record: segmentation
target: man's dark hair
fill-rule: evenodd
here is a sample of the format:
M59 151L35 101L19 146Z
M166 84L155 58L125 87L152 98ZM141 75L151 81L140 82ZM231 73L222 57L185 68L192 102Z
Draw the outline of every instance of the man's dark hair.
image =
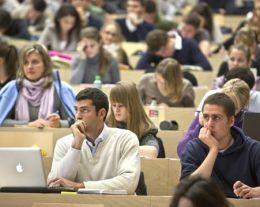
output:
M231 70L230 69L226 75L225 80L225 82L228 82L229 80L237 78L242 80L246 82L248 85L250 89L250 90L254 87L255 83L255 78L253 74L249 68L236 68L238 69Z
M161 47L165 46L170 37L168 36L167 32L159 29L155 29L147 34L146 41L148 47L148 51L152 53L155 53L161 49Z
M148 14L152 13L156 13L157 11L156 3L154 2L155 1L149 0L146 2L146 6L145 9L146 13L150 13Z
M196 30L197 29L200 27L200 18L198 14L196 13L191 13L189 14L184 17L183 21L185 24L193 26Z
M205 101L204 102L203 106L202 111L204 111L204 107L206 104L213 105L217 105L223 107L225 113L228 117L235 116L235 105L231 98L225 94L223 93L216 93L207 97Z
M106 94L100 90L96 88L87 88L82 90L77 94L76 99L76 101L87 100L92 100L92 104L94 105L96 110L96 114L98 114L98 111L103 108L106 110L106 116L107 114L109 109L109 105L108 98ZM105 122L106 117L105 115L104 120Z
M32 0L31 3L33 7L36 11L43 12L44 12L47 6L46 2L44 1L46 0Z
M7 30L10 26L12 22L12 20L11 16L9 12L5 10L0 8L0 29L4 29Z
M136 1L140 3L141 5L141 6L145 7L146 5L146 0L126 0L129 1Z

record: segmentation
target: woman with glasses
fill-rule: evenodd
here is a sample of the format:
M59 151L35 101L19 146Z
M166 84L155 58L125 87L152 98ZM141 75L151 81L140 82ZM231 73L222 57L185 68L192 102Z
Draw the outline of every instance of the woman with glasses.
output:
M74 118L75 110L74 111L75 96L71 88L66 84L60 81L59 73L52 71L52 64L47 51L41 44L27 45L22 51L20 55L20 65L18 71L18 79L10 82L0 91L0 125L3 126L26 125L33 127L43 128L44 127L52 127L56 128L61 127L69 127L70 121Z
M153 98L157 99L157 104L172 107L194 107L194 100L195 96L194 91L190 82L183 78L181 68L179 63L175 59L167 58L160 62L156 68L155 73L149 73L144 75L141 79L138 87L141 98L144 105L150 105Z
M125 51L122 47L121 44L123 40L123 36L121 30L121 29L116 22L106 22L101 29L100 34L101 38L101 42L106 50L111 53L113 57L117 60L118 63L128 67L131 68L130 64L129 63L127 55Z

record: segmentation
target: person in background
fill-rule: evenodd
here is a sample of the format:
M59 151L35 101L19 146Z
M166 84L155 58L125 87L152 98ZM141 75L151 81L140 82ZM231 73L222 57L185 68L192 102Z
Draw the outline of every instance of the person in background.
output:
M13 38L29 40L31 39L31 35L30 35L28 30L26 21L24 19L20 19L12 18L9 12L4 10L0 8L0 36L2 35L7 36Z
M241 129L233 126L235 119L235 112L236 110L234 102L225 93L215 93L207 98L204 103L202 110L202 116L203 126L200 130L198 138L190 140L181 156L181 163L182 167L181 174L181 179L186 177L201 176L205 178L210 178L211 176L224 193L226 197L237 198L255 198L259 197L259 193L260 177L260 144L258 141L246 136Z
M200 16L201 20L201 28L203 28L207 30L210 36L210 40L214 42L219 44L222 43L222 36L220 28L216 23L214 20L213 13L211 9L207 3L201 2L197 4L196 4L191 11L191 13L196 13Z
M211 95L215 93L221 92L224 93L230 97L233 101L235 105L236 110L235 113L235 121L234 125L240 128L242 128L244 111L247 107L249 102L250 94L249 96L250 89L248 84L246 84L250 82L250 79L247 83L242 80L237 78L233 78L233 79L226 82L222 89L214 90L212 90L206 93L202 99L196 111L196 114L187 131L182 139L179 143L177 147L177 151L180 158L188 142L193 139L198 137L199 133L199 129L201 128L202 122L201 115L202 107L206 98Z
M104 17L104 15L105 15L103 10L100 8L93 5L90 0L69 0L69 4L70 2L76 9L81 19L82 26L83 28L88 27L94 27L98 29L99 31L102 26Z
M16 74L18 67L18 55L16 47L12 45L8 45L7 43L3 42L0 41L0 91L7 83L16 78Z
M187 38L189 38L195 40L199 46L200 49L205 56L208 57L211 55L210 48L210 37L208 31L203 28L200 28L200 18L198 14L194 13L187 14L189 15L184 16L183 20L180 26L180 30L179 30L182 37Z
M51 171L48 176L48 182L49 186L60 186L71 187L77 190L80 188L104 190L125 190L129 194L134 194L138 183L140 172L140 165L139 144L138 139L134 133L128 130L109 127L104 123L109 109L108 97L101 90L94 88L87 88L77 93L75 106L76 114L76 121L71 127L72 133L58 140L55 147Z
M225 207L232 207L232 206L225 197L225 196L219 187L212 179L207 179L199 176L197 177L192 177L185 179L181 180L180 182L177 186L171 201L170 207Z
M30 27L35 31L42 31L45 27L47 23L47 19L48 21L52 16L52 14L46 10L47 6L47 3L44 1L46 0L31 0L28 4L22 5L18 8L12 11L11 14L13 18L18 18L27 20L26 21L28 26Z
M132 68L128 60L127 54L125 50L122 48L121 44L123 41L123 36L121 30L121 29L117 23L115 22L106 22L103 26L100 31L101 41L101 43L106 50L112 54L112 55L117 61L120 65L119 64L119 68L122 67L122 68L126 67L131 69Z
M145 40L147 34L154 29L154 25L147 23L144 19L145 4L145 0L128 0L127 3L127 13L125 18L118 19L116 20L120 27L122 31L123 35L126 40L126 41L133 42L137 42Z
M173 30L171 29L177 28L177 23L172 20L174 19L169 20L163 19L165 18L161 15L159 13L157 9L157 2L153 0L148 0L146 3L144 16L144 20L149 23L155 26L156 29L161 29L166 31Z
M229 71L230 70L234 70L238 68L244 67L245 68L249 68L251 64L251 56L250 49L242 44L237 44L239 45L233 45L230 49L228 61L227 63ZM221 75L223 76L218 77L213 80L213 85L212 89L214 89L221 88L224 83L225 79L225 75ZM255 86L254 89L259 91L260 89L260 79L257 75L255 82Z
M113 84L119 81L120 77L117 63L110 53L105 50L100 42L100 37L99 33L97 29L92 27L88 27L81 31L81 39L79 43L77 49L79 53L79 57L76 57L73 61L71 66L72 72L72 76L70 81L72 84L89 83L93 83L96 75L100 75L102 83L107 84Z
M253 68L255 68L257 71L257 76L260 76L260 57L258 57L260 54L260 47L258 44L257 46L257 41L255 32L250 29L251 28L243 27L237 33L234 39L235 45L239 45L237 44L243 45L249 48L251 55L251 63L250 67ZM228 62L224 60L220 66L217 76L219 77L226 74L229 71Z
M148 117L144 109L138 92L135 84L128 82L119 82L111 89L110 96L111 111L108 117L108 125L112 127L127 129L135 133L139 139L140 149L140 156L143 157L155 158L160 157L162 158L161 153L162 155L163 146L160 144L156 135L158 131L152 122Z
M155 73L150 73L143 75L139 83L138 88L140 95L142 101L144 105L150 105L153 98L156 98L158 105L165 105L171 107L194 107L194 102L195 96L194 91L191 84L187 79L183 79L181 68L179 63L175 59L167 58L159 63L156 68Z
M11 81L2 88L0 92L0 125L3 126L28 125L28 126L41 128L46 127L52 127L56 128L69 126L74 117L75 112L74 108L75 96L71 87L65 83L60 81L58 71L52 72L52 63L46 49L42 45L36 44L25 46L20 55L20 63L17 80Z
M137 65L137 69L144 69L148 72L154 72L156 66L162 59L167 58L173 58L177 60L181 65L189 65L201 68L204 70L213 70L209 62L200 50L197 44L193 40L185 38L181 38L176 32L173 38L169 36L166 31L155 29L148 34L146 38L147 50L140 58Z
M54 50L62 52L67 51L76 51L77 43L79 38L79 34L81 29L81 21L77 11L76 10L72 5L68 4L63 4L59 9L55 15L54 22L50 22L50 23L44 30L40 37L39 42L40 43L44 45L50 50Z

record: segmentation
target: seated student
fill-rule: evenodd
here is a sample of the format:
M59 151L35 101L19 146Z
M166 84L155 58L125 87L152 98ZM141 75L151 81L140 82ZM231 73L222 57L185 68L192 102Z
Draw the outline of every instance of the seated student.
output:
M15 46L11 45L9 45L6 43L0 41L0 91L7 83L16 78L16 74L18 67L18 54L16 49Z
M200 16L201 20L201 28L203 28L207 30L210 36L210 40L216 43L220 44L222 41L222 34L219 26L214 19L214 15L211 9L207 3L206 3L201 2L197 4L192 8L191 13L196 13Z
M68 4L63 4L56 13L55 15L54 22L50 22L50 23L44 30L40 37L39 42L39 43L44 44L47 48L51 50L62 51L76 51L76 48L79 37L79 35L81 27L81 23L80 18L76 10L72 5Z
M74 84L89 83L93 83L96 75L101 76L102 83L107 84L113 84L119 81L120 77L119 76L118 64L111 54L105 50L100 42L100 38L99 33L97 29L92 27L89 27L82 30L80 36L81 40L78 44L78 48L76 49L80 52L80 57L76 57L73 61L71 66L72 72L71 83Z
M197 137L198 137L202 122L201 115L202 107L206 98L210 95L214 94L215 93L222 92L229 96L233 101L235 105L236 109L235 121L234 125L240 128L242 128L244 110L247 108L249 100L249 91L250 89L247 83L240 79L236 78L232 78L232 79L226 82L222 89L208 91L204 96L201 101L196 111L196 114L187 131L183 138L179 143L177 147L177 151L179 156L180 157L189 141Z
M165 105L171 107L194 107L194 102L195 96L194 91L191 84L188 80L184 79L183 78L181 70L180 65L176 60L169 58L163 60L158 64L156 68L155 73L150 73L143 75L139 83L138 89L140 94L141 99L144 105L150 105L153 98L156 98L158 104Z
M242 44L237 44L239 45L233 45L230 50L229 54L228 63L227 62L229 71L230 70L233 70L238 68L240 67L249 68L251 64L251 55L250 51L247 47ZM218 77L213 80L213 85L212 89L216 89L221 88L224 83L225 77L225 75L221 75L223 76ZM257 77L255 81L255 85L254 89L256 90L260 90L260 77Z
M212 179L202 178L204 177L192 177L185 179L181 180L179 184L177 186L175 191L171 202L170 207L231 207L231 206L223 193L217 185Z
M199 46L200 49L205 56L208 57L211 55L210 52L210 37L208 31L203 28L200 28L200 23L201 21L199 15L196 13L190 13L184 17L180 27L180 32L181 36L185 38L189 38L195 40Z
M94 6L89 0L69 0L69 4L70 2L76 9L80 17L82 25L83 28L88 27L94 27L99 30L102 26L103 22L102 21L104 18L104 12L102 8Z
M137 65L137 69L144 69L148 72L153 72L157 64L164 58L170 57L176 59L180 64L185 65L192 65L201 67L204 70L213 70L210 64L206 58L199 49L197 44L192 40L180 37L179 35L175 34L175 38L169 36L166 31L157 29L152 31L147 35L146 40L147 45L148 49L141 57Z
M46 126L51 127L68 127L70 122L74 117L74 110L73 106L75 101L75 96L71 88L66 84L60 81L58 73L52 73L52 64L46 49L41 44L27 45L22 51L20 58L21 61L18 72L18 79L10 82L0 91L0 125L4 126L25 125L42 128Z
M145 112L139 95L135 84L127 82L120 82L115 85L111 90L110 95L111 111L108 118L108 126L115 127L127 129L135 133L139 139L140 149L140 153L141 157L145 157L154 158L161 157L162 151L163 146L160 146L158 139L156 135L158 131L154 126L154 125Z
M181 163L182 167L181 174L181 179L190 176L201 176L207 178L212 177L217 183L227 197L237 197L236 187L240 188L240 184L234 185L237 181L241 181L253 189L260 185L260 143L257 141L245 136L241 129L233 126L235 118L235 104L225 93L217 93L210 96L205 100L202 111L202 118L204 126L200 129L199 136L189 142L181 156ZM255 195L250 196L255 198Z
M18 38L23 39L30 40L31 37L28 31L27 24L25 20L24 19L20 19L12 18L9 12L6 11L0 8L0 36L3 35L14 38Z
M117 60L118 63L128 68L132 68L128 60L127 54L125 50L122 48L121 44L123 41L123 36L121 30L119 26L116 22L106 22L100 30L101 42L106 50L111 53L113 57Z
M260 45L257 45L256 36L255 32L248 28L244 27L240 29L235 36L234 41L236 46L237 45L239 44L248 47L251 53L251 59L250 64L251 62L250 68L256 68L257 70L257 76L260 76L260 56L259 58L260 54L258 54L260 51ZM226 75L229 70L228 63L228 61L223 61L221 65L220 66L217 76L220 77L218 76Z
M47 3L46 4L45 0L32 0L27 4L23 5L16 9L11 12L12 17L17 18L25 19L27 23L27 25L34 29L34 31L39 31L43 30L46 25L47 20L51 17L51 14L46 11Z
M125 37L126 41L133 42L137 42L145 40L147 34L154 29L154 25L151 24L146 22L143 18L144 13L145 9L145 1L143 0L127 0L127 13L125 18L118 19L116 20L117 22L121 28L124 37Z
M117 190L121 189L126 190L128 194L133 194L136 189L140 173L140 165L139 144L138 139L135 134L127 130L107 127L104 122L106 118L109 107L108 98L103 92L95 88L86 88L78 93L76 97L76 103L75 107L76 113L76 121L71 127L72 134L66 136L58 140L55 147L51 171L48 177L49 186L56 185L72 187L76 190L80 188L93 189L98 189Z

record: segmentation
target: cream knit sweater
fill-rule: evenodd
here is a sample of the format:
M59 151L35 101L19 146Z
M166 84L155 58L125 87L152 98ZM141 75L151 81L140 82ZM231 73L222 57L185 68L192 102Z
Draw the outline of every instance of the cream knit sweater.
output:
M127 190L128 194L133 194L135 191L138 183L140 171L139 141L135 134L127 130L112 128L108 128L109 135L104 141L99 144L94 156L85 142L84 141L81 150L78 150L71 147L71 143L74 138L72 134L66 136L57 141L55 148L51 172L49 173L48 180L57 177L62 177L77 182L84 182L85 188L92 189L102 189L111 190L122 189Z

